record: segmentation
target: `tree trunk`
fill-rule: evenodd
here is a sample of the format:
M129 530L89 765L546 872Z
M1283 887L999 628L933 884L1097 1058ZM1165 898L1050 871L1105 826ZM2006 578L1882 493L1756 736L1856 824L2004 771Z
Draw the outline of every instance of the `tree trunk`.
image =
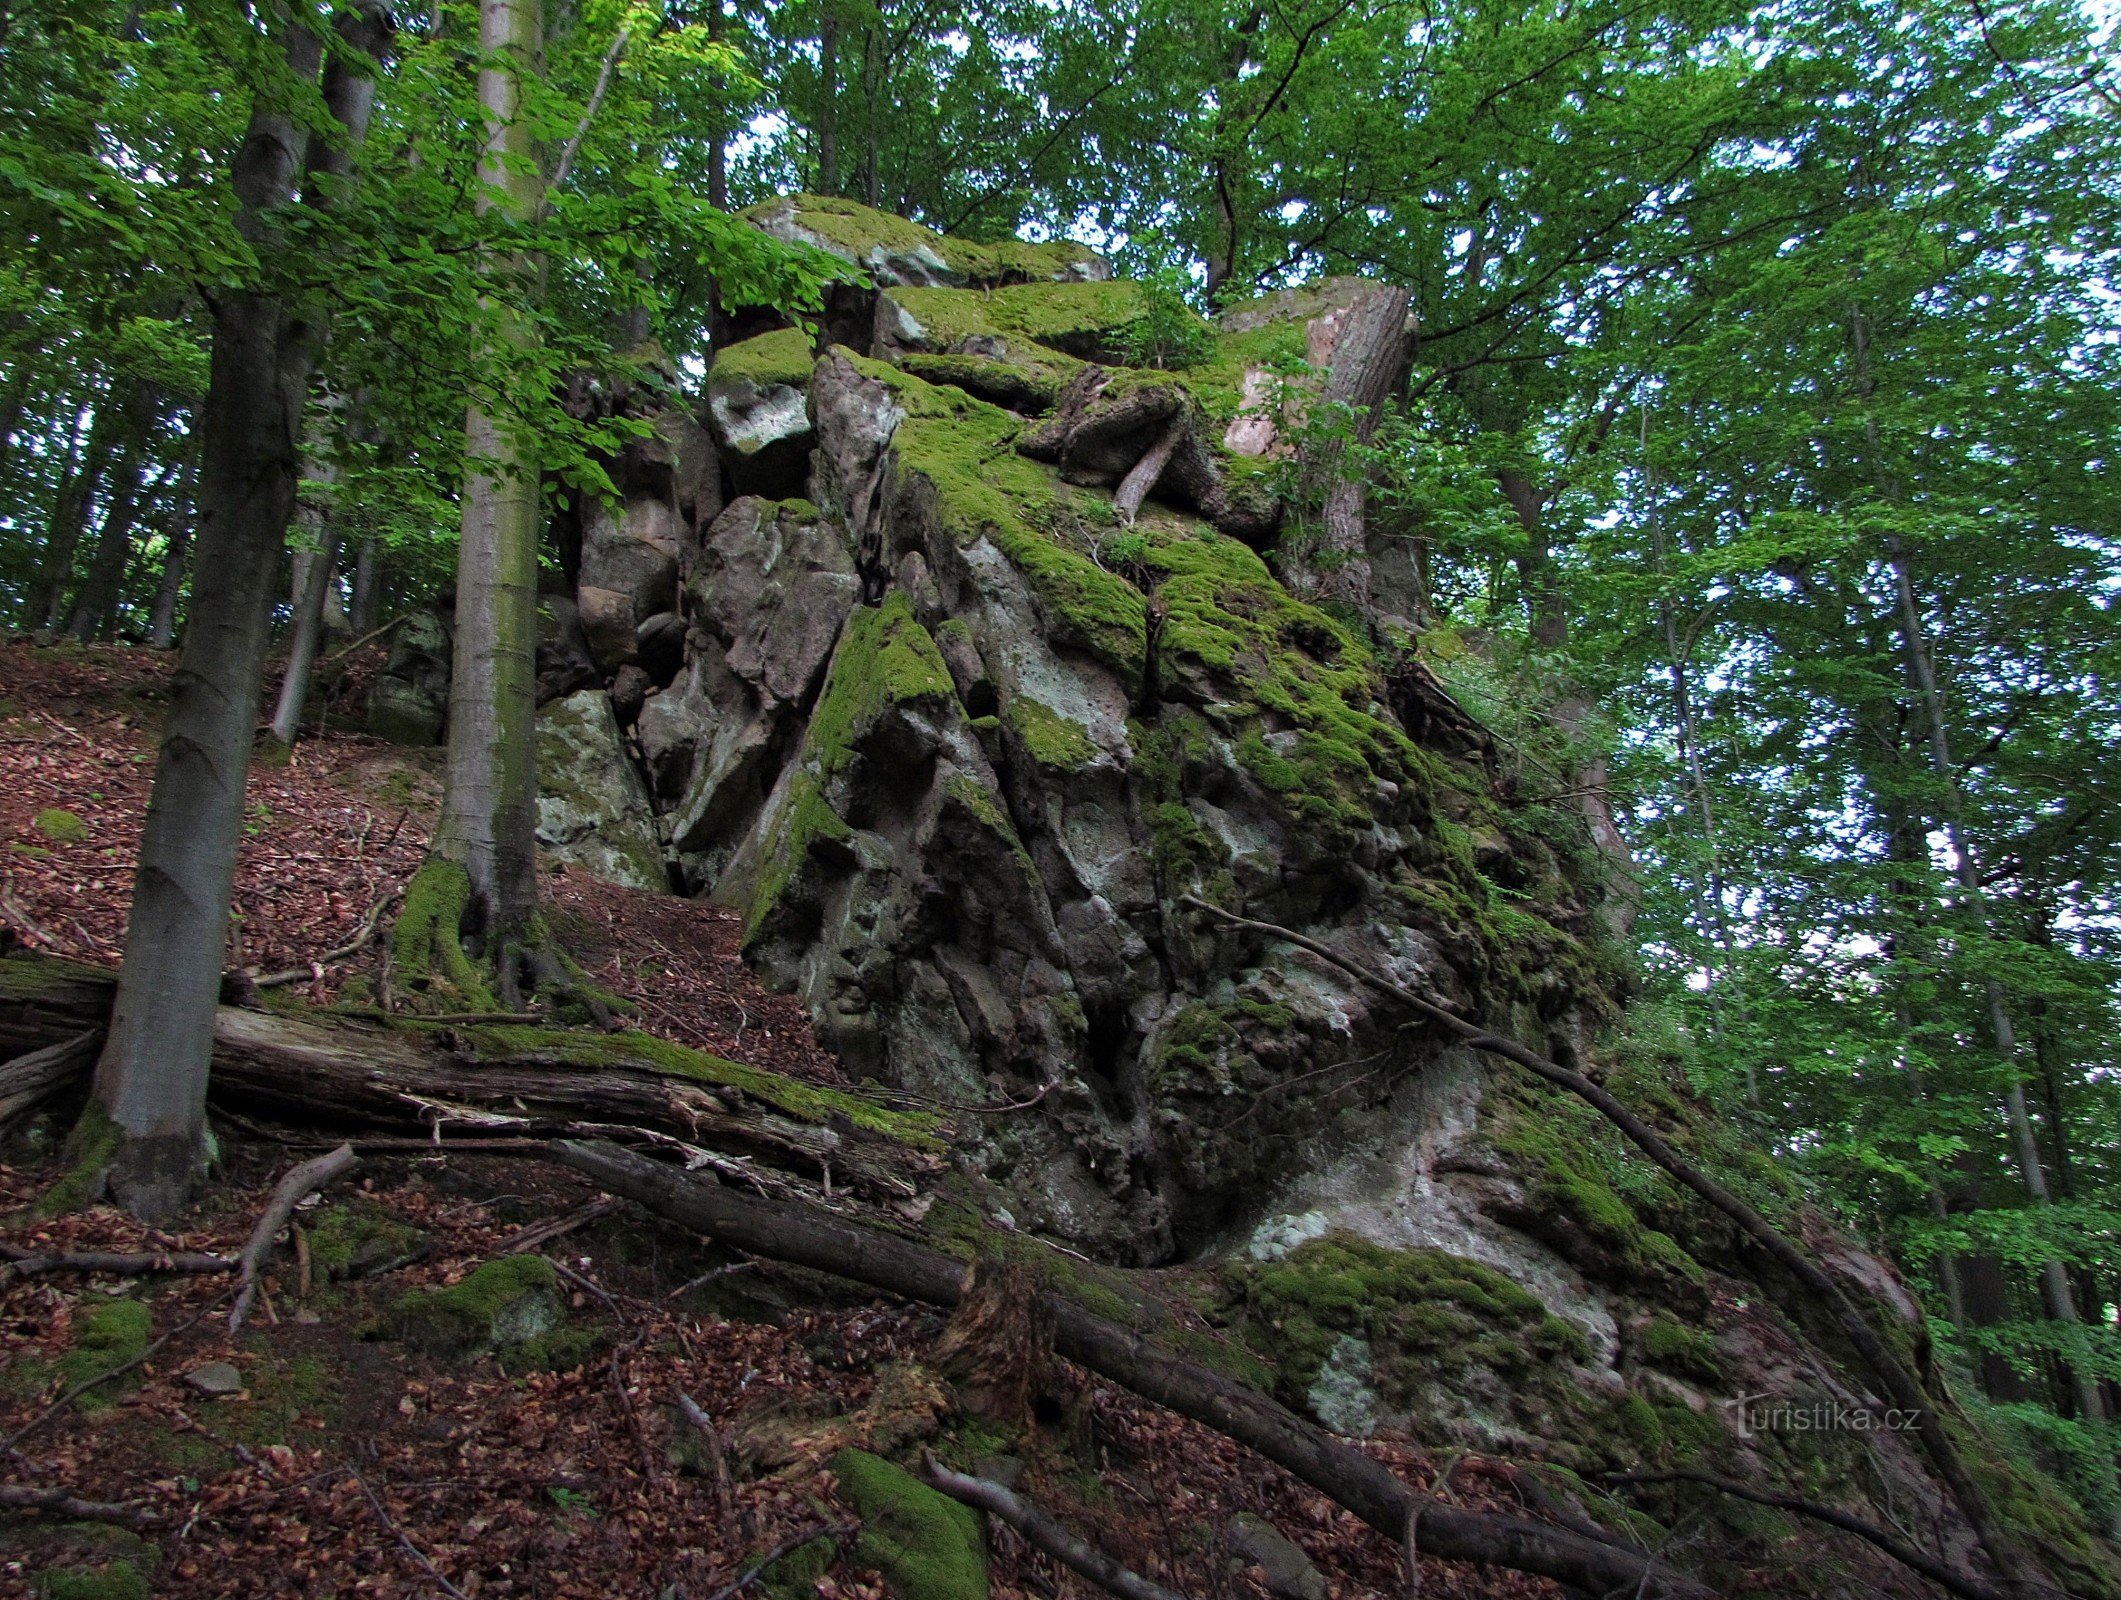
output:
M318 548L309 553L289 644L288 659L271 725L272 737L283 746L292 746L297 739L313 673L325 630L324 614L327 591L333 579L337 552L336 539L327 532Z
M196 517L195 493L196 469L192 441L186 441L187 458L182 469L179 486L168 511L167 544L152 615L149 643L154 649L169 649L176 640L176 614L182 596Z
M1938 786L1940 821L1955 859L1955 875L1968 904L1987 914L1979 864L1963 825L1960 790L1952 758L1944 704L1912 582L1910 551L1897 533L1887 533L1886 548L1894 581L1905 658L1922 707L1932 776ZM2005 1112L2012 1150L2024 1191L2034 1207L2050 1204L2048 1180L2029 1113L2008 998L2000 981L1990 975L1983 982L1990 1033L1996 1053L2011 1071L2005 1091ZM1851 307L1851 323L1858 395L1865 401L1864 429L1873 481L1882 499L1897 503L1904 497L1884 461L1880 427L1870 401L1876 387L1870 366L1868 327L1861 309ZM2039 1280L2046 1312L2053 1322L2082 1323L2065 1263L2055 1258L2042 1263ZM2097 1421L2105 1414L2096 1380L2073 1368L2069 1379L2081 1416Z
M205 1163L204 1110L223 951L278 559L294 504L302 411L317 340L272 294L238 289L216 301L209 387L200 414L200 561L146 821L109 1039L97 1064L93 1101L73 1135L79 1159L105 1166L113 1198L141 1217L166 1217L185 1205ZM279 214L293 201L298 177L344 171L374 103L372 82L337 54L323 82L326 108L345 130L344 141L319 142L314 162L308 134L276 101L259 96L231 167L240 227L253 246L267 252L279 245ZM346 14L340 25L355 53L380 54L387 25L379 4ZM295 82L313 81L323 52L319 35L290 25L282 43Z
M836 194L838 185L838 137L837 120L838 74L837 52L839 25L837 18L828 11L821 24L820 41L818 140L819 193L826 195Z
M1363 292L1343 314L1320 398L1327 415L1345 410L1357 448L1370 444L1385 402L1403 375L1407 357L1406 323L1411 299L1408 289L1379 285ZM1310 452L1303 468L1308 490L1321 500L1321 532L1315 557L1322 589L1352 605L1367 626L1372 621L1371 577L1364 518L1368 473L1348 465L1348 440L1335 435Z
M710 205L725 212L730 208L727 175L727 144L729 131L720 82L709 94L713 117L708 153L708 197ZM726 37L727 20L719 0L710 0L707 15L707 31L710 42L720 45Z
M481 937L494 956L535 914L535 802L534 650L539 488L535 448L517 419L473 404L466 417L468 475L463 498L445 796L431 854L464 870L472 887L462 930ZM537 0L481 0L482 50L479 91L488 129L480 167L482 212L498 208L521 222L536 217L545 192L529 123L519 115L523 77L535 72L542 35ZM522 346L535 336L523 313L496 300L488 303L496 344ZM494 264L504 274L527 280L530 264L520 259Z
M52 628L57 624L65 593L70 585L76 552L87 522L90 505L101 484L118 426L120 408L114 390L96 396L88 437L77 466L63 474L52 504L38 577L25 608L25 624L32 629Z
M113 618L120 601L142 500L152 492L147 479L147 444L145 428L129 427L130 443L113 477L111 492L90 568L77 593L66 622L66 631L84 645L93 641L105 622Z
M350 586L349 629L355 638L363 638L374 631L378 613L382 571L382 554L379 542L374 535L366 535L358 541Z

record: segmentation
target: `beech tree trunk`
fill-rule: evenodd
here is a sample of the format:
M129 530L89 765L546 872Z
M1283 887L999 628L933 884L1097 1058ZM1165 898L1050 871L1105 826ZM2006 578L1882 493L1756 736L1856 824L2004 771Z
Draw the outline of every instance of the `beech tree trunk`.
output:
M1362 293L1344 314L1320 399L1327 408L1347 410L1352 422L1352 443L1364 447L1373 439L1382 406L1401 376L1407 356L1406 323L1411 297L1406 288L1379 285ZM1335 437L1313 450L1303 466L1308 487L1321 501L1321 528L1314 560L1322 590L1351 604L1366 621L1372 613L1371 578L1364 517L1368 475L1348 467L1348 441Z
M154 649L168 649L175 643L177 610L182 599L196 517L194 498L191 490L192 468L187 462L183 486L169 512L167 543L152 613L149 642Z
M93 1102L74 1133L76 1154L103 1167L114 1199L141 1218L166 1217L185 1205L205 1165L204 1112L223 951L278 560L294 505L301 419L317 337L276 296L240 289L216 301L208 393L200 410L199 569L144 828L121 974L107 1042L96 1067ZM255 249L271 251L301 175L343 174L373 105L373 81L337 57L324 79L325 105L346 131L343 141L319 141L315 161L307 131L277 100L258 95L230 174L241 228ZM380 54L388 24L379 2L345 14L340 29L368 61ZM289 26L282 42L295 81L312 80L323 54L322 39L305 27Z
M820 39L820 106L817 132L820 194L835 195L838 185L838 134L837 123L838 69L837 53L839 26L837 17L828 11L821 24Z
M90 506L101 484L118 429L119 406L115 392L109 391L93 397L94 412L78 463L63 473L53 500L38 576L25 607L25 624L32 629L54 628L69 585L79 544L86 527Z
M494 953L535 914L535 595L539 521L539 483L535 448L517 419L473 403L466 422L468 472L463 496L445 798L431 853L465 871L472 886L463 931L481 937ZM523 80L535 72L542 40L539 0L482 0L479 94L487 125L478 207L526 222L540 214L545 188L529 124L520 115ZM495 345L521 347L534 337L528 319L497 298L487 303ZM503 274L527 281L531 264L520 258L494 263Z
M111 491L90 568L77 593L66 622L66 631L83 644L91 643L117 611L143 499L149 498L155 487L148 482L144 430L135 418L128 431L130 445L114 474Z
M337 541L327 533L318 549L310 553L305 569L289 644L289 654L271 726L273 738L285 747L295 744L325 629L326 596L336 569Z

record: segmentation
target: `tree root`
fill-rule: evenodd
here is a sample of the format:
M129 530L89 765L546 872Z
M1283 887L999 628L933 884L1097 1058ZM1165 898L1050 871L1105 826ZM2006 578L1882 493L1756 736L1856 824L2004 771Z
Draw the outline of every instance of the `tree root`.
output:
M744 1195L608 1145L560 1142L553 1155L607 1189L725 1245L854 1281L929 1304L954 1308L965 1293L969 1266L924 1246L806 1204ZM1058 1354L1256 1450L1398 1542L1421 1498L1381 1464L1258 1393L1156 1346L1141 1334L1056 1296L1049 1297ZM1649 1600L1712 1600L1714 1591L1635 1550L1527 1519L1445 1506L1423 1506L1422 1536L1429 1554L1536 1573L1593 1593L1625 1593Z
M2027 1560L2003 1530L1985 1494L1975 1482L1916 1375L1899 1360L1835 1281L1790 1239L1750 1205L1678 1154L1657 1132L1600 1085L1509 1038L1488 1031L1297 931L1234 914L1197 896L1186 895L1181 903L1205 912L1234 927L1284 941L1313 954L1440 1027L1469 1048L1506 1059L1571 1092L1600 1112L1655 1164L1729 1220L1828 1307L1841 1331L1879 1380L1895 1406L1914 1415L1917 1436L1996 1571L2013 1591L2029 1595L2052 1587L2033 1576Z

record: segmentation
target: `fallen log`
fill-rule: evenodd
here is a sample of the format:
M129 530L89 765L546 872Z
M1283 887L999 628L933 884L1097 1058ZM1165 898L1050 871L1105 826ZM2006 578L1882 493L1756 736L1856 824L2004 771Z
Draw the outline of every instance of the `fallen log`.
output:
M1380 1463L1257 1392L1160 1348L1144 1336L1057 1296L1052 1297L1056 1352L1141 1395L1243 1443L1303 1480L1396 1542L1403 1539L1412 1513L1421 1504L1423 1548L1432 1555L1533 1573L1594 1593L1623 1593L1649 1600L1709 1600L1715 1592L1638 1551L1523 1518L1428 1504ZM612 1146L561 1140L552 1147L556 1158L651 1211L730 1246L934 1305L954 1308L966 1290L969 1265L905 1238L807 1204L741 1194Z
M521 1136L637 1135L682 1146L689 1157L740 1176L751 1166L764 1186L782 1172L877 1199L908 1199L940 1159L840 1116L814 1122L790 1114L736 1084L677 1070L671 1048L656 1040L518 1027L456 1027L411 1020L399 1025L321 1013L300 1016L223 1006L217 1014L209 1099L219 1109L279 1115L307 1127L425 1134L439 1144L443 1131ZM33 1075L44 1098L83 1082L94 1058L92 1043L108 1016L116 975L48 957L20 955L0 959L0 1050L16 1057L0 1066L0 1105L8 1102ZM50 1071L48 1046L66 1045L64 1073Z

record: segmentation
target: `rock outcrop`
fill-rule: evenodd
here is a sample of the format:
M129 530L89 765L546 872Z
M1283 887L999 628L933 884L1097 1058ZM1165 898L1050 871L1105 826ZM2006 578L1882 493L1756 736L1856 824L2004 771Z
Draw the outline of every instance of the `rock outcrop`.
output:
M1269 296L1190 331L1191 366L1136 367L1149 301L1076 246L967 245L844 202L795 197L750 212L759 227L850 263L814 331L745 311L710 372L705 425L671 423L671 463L624 466L620 510L582 513L570 618L557 602L545 659L566 691L544 713L551 763L547 844L625 882L674 881L741 912L747 956L771 983L802 994L822 1040L856 1072L960 1113L958 1206L1119 1265L1187 1264L1196 1304L1262 1362L1257 1377L1342 1432L1402 1426L1460 1448L1537 1455L1584 1471L1618 1461L1713 1460L1735 1477L1866 1466L1927 1526L1944 1500L1905 1439L1748 1438L1734 1406L1747 1393L1861 1402L1863 1387L1819 1362L1823 1316L1739 1264L1732 1238L1581 1105L1412 1028L1407 1014L1297 944L1211 916L1202 903L1289 930L1579 1069L1609 1076L1668 1133L1798 1228L1831 1235L1783 1178L1689 1099L1655 1046L1620 1032L1627 964L1609 941L1610 859L1567 797L1528 792L1419 652L1411 566L1373 542L1373 613L1325 606L1278 536L1301 485L1300 442L1351 310L1372 286L1345 279ZM1848 1245L1826 1257L1910 1349L1923 1349L1922 1319L1885 1264ZM683 465L707 448L728 480L729 504ZM603 684L576 684L585 651Z

